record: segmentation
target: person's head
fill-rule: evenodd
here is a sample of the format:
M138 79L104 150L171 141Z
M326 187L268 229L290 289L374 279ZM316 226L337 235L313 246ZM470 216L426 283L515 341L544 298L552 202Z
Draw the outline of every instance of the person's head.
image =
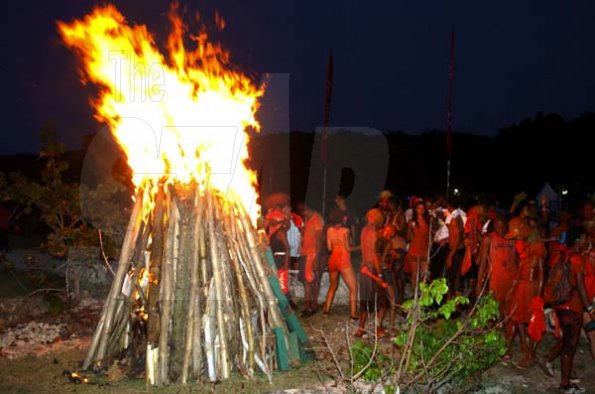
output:
M377 228L381 226L384 220L384 215L383 215L381 210L377 208L371 208L366 214L366 219L368 223L369 224Z
M429 215L425 205L424 201L420 200L414 205L413 210L413 221L417 222L422 216L427 222L429 219Z
M494 230L498 235L503 236L506 234L507 230L507 224L505 219L501 216L496 216L493 221Z
M534 218L537 216L537 210L536 205L534 201L530 201L521 208L520 214L521 218L525 219Z
M482 204L476 204L474 208L478 219L480 223L485 223L488 219L488 209L486 205Z
M505 237L509 239L524 239L527 237L530 230L525 221L520 217L514 217L509 221L508 226L508 231Z
M385 190L380 193L380 194L378 198L378 207L386 211L389 207L389 205L393 196L392 192L389 191L389 190Z
M346 203L346 198L344 195L340 194L338 194L335 198L335 202L337 206L339 209L344 210L345 210L347 206Z
M425 203L425 207L427 211L429 211L433 210L434 206L434 204L432 200L428 198L427 197L424 201Z
M339 209L334 209L331 213L329 217L330 225L333 226L339 226L343 225L343 220L344 216L343 212Z

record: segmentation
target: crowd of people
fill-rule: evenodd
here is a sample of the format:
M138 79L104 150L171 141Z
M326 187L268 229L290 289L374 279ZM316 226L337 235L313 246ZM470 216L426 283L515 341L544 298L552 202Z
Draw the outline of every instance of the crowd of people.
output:
M304 302L301 317L308 318L319 311L320 282L324 272L328 271L329 287L322 309L324 314L329 314L341 278L349 290L349 317L360 324L354 336L361 337L368 334L367 323L371 315L376 323L372 335L383 338L396 327L395 322L403 318L401 304L418 290L417 284L444 277L449 287L448 297L464 294L472 301L489 292L499 304L502 328L508 343L508 350L502 361L515 360L514 365L524 370L538 364L549 376L554 376L553 360L560 358L560 391L568 393L584 392L573 380L573 361L582 329L586 332L592 356L595 361L595 248L595 211L592 201L585 201L582 211L573 216L567 211L552 212L547 200L539 201L530 200L524 193L517 195L509 211L493 205L479 203L469 207L463 207L455 201L410 197L405 205L389 191L382 191L374 207L367 211L361 223L348 207L345 196L336 196L336 205L327 218L306 204L298 204L293 213L288 198L269 205L261 226L265 229L278 271L279 281L293 308L297 309L289 290L289 271L298 268L298 276L304 287ZM536 355L545 328L536 323L543 321L544 308L549 311L555 325L556 344L540 358ZM518 337L521 352L513 355L513 344ZM355 251L361 252L361 262L351 258Z

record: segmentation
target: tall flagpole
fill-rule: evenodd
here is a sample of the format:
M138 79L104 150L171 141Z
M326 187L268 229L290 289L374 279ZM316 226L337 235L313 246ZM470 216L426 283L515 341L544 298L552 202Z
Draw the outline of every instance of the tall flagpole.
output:
M448 104L447 127L446 139L447 159L446 195L448 198L450 191L451 161L452 157L452 137L453 115L453 96L454 74L455 50L455 32L454 25L451 32L450 53L449 75L448 92Z
M333 63L332 51L329 50L329 54L327 63L325 93L323 125L323 137L321 147L321 162L323 166L322 214L324 218L326 214L327 184L327 173L328 151L328 130L330 115L332 93Z

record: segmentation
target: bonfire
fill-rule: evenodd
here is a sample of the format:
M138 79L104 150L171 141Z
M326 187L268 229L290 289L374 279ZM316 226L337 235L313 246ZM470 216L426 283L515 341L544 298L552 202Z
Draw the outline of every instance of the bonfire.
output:
M257 176L244 164L248 156L249 129L255 132L260 128L254 116L264 88L255 86L250 79L230 65L228 52L210 41L204 31L191 37L195 49L189 50L184 42L185 27L174 5L168 14L173 28L167 42L166 58L145 26L128 24L116 7L108 6L98 8L81 20L58 23L58 29L66 45L80 56L82 81L99 85L99 94L91 102L98 120L108 124L115 139L125 152L136 190L133 209L121 250L118 269L82 368L107 368L115 362L128 366L130 373L143 366L147 384L158 385L208 379L212 381L227 379L234 370L250 378L259 371L270 377L274 369L285 370L305 357L304 350L307 338L279 286L271 253L254 226L259 210L255 185ZM222 19L217 17L219 28L224 26Z

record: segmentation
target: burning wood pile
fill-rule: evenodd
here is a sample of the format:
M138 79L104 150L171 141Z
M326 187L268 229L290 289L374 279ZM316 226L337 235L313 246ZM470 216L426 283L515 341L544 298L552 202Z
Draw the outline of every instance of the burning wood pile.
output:
M205 376L212 381L228 378L234 369L250 378L258 370L270 377L273 369L288 369L289 358L300 361L299 346L305 344L307 338L280 290L274 271L267 261L266 250L258 242L258 235L242 205L212 189L201 191L195 186L170 185L160 187L155 197L154 207L146 221L142 216L142 193L136 200L123 245L117 272L83 367L102 366L125 354L128 365L134 365L144 356L147 383L154 384L182 383Z
M256 132L260 127L254 116L264 87L257 88L252 81L229 65L229 53L209 41L204 30L192 38L195 50L186 49L183 33L185 28L174 4L169 14L173 29L167 41L168 56L163 56L145 25L129 25L114 6L99 7L82 19L70 23L58 22L58 29L66 45L80 55L82 80L99 85L99 95L91 101L98 119L108 124L114 138L126 154L136 192L134 207L122 246L118 269L83 367L108 367L116 360L125 360L130 373L143 367L148 384L185 383L193 379L219 380L228 378L234 370L249 378L259 371L270 377L274 369L285 370L304 357L303 345L308 340L278 283L270 250L260 244L253 224L258 212L246 210L256 206L256 174L244 165L248 155L248 126ZM217 18L220 30L226 24Z

